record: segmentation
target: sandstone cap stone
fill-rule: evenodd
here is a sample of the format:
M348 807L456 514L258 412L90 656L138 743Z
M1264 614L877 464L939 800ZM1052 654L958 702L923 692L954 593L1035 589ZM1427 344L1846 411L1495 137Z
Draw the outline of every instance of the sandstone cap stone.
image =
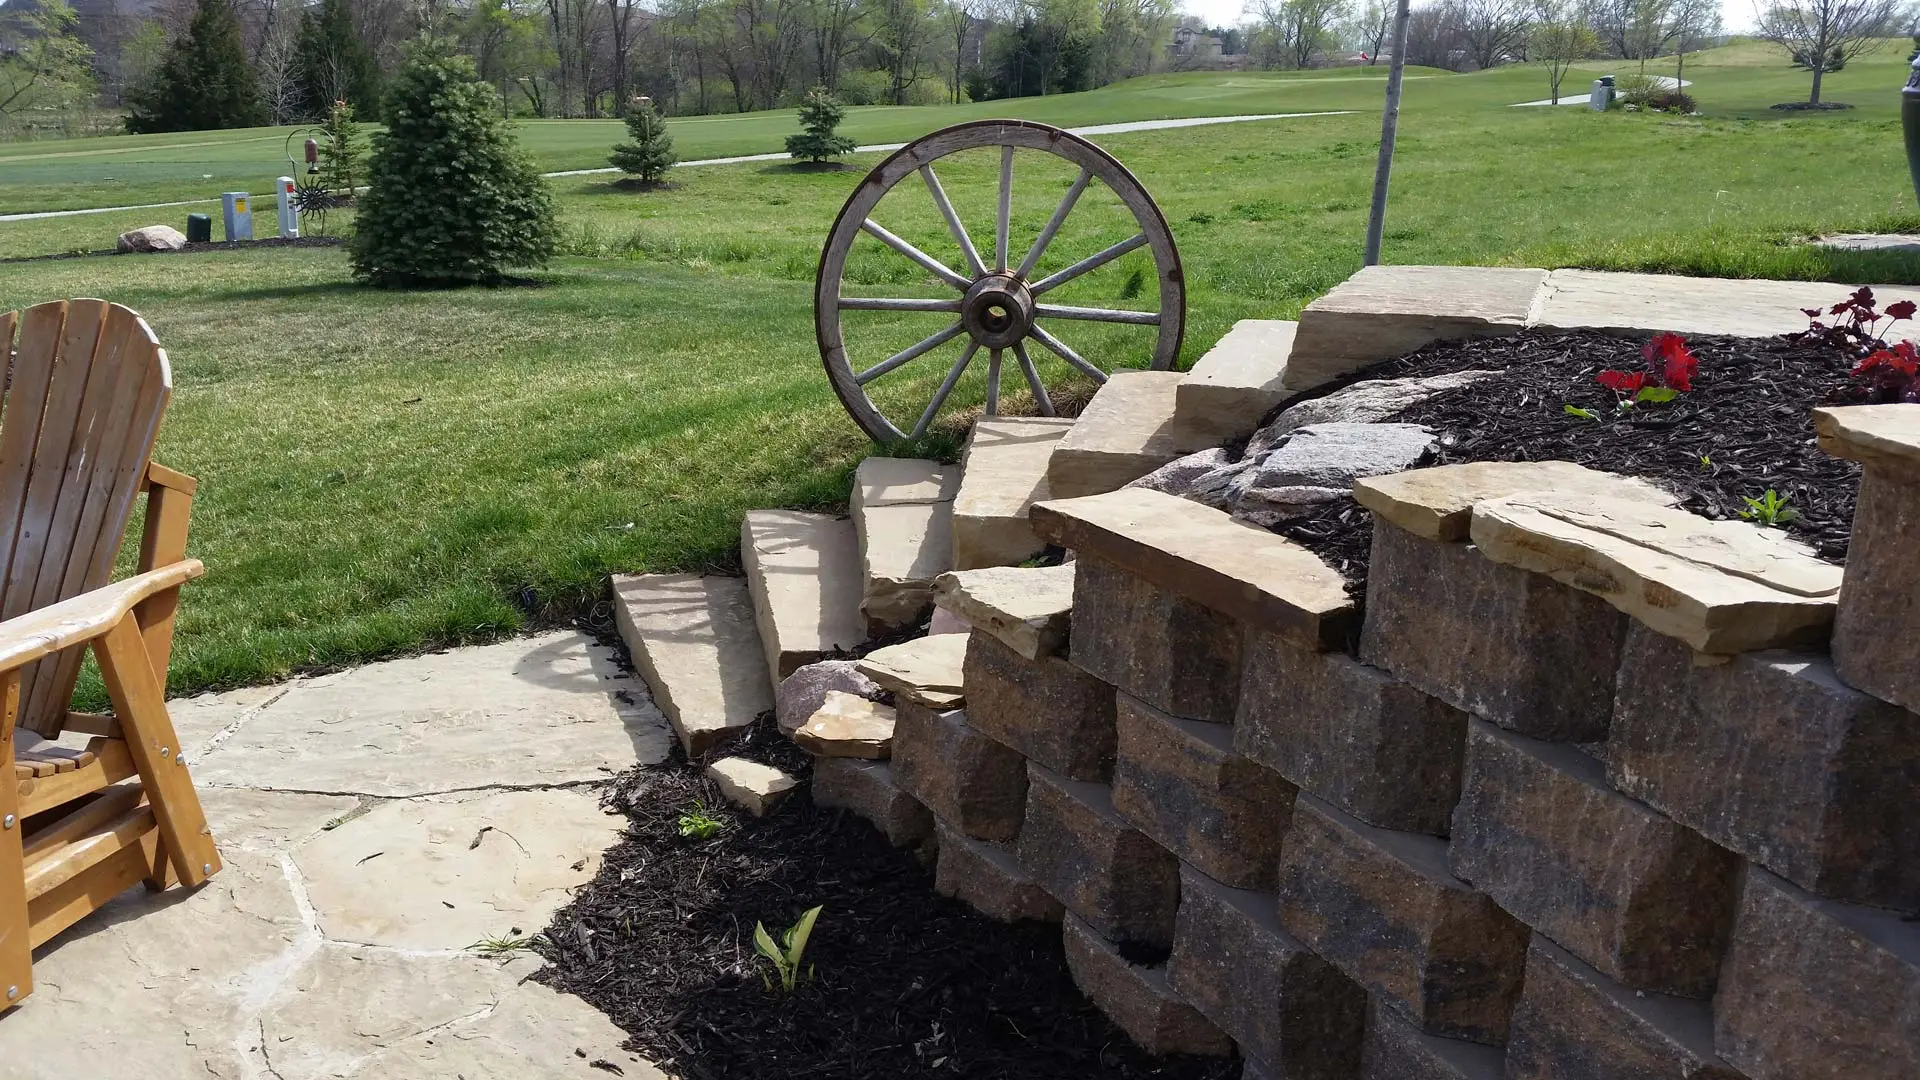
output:
M1842 571L1782 537L1745 522L1711 521L1683 511L1625 499L1552 493L1527 493L1474 505L1470 538L1490 560L1540 573L1597 596L1656 631L1682 639L1699 652L1723 654L1822 643L1832 626Z
M1512 334L1525 327L1548 275L1544 269L1435 266L1367 266L1302 310L1297 335L1284 377L1285 387L1305 391L1380 361L1397 357L1433 341Z
M930 460L869 457L857 467L851 499L851 512L858 538L863 576L860 608L872 633L880 634L914 625L924 616L931 603L931 579L953 566L951 505L960 479L959 470Z
M1642 500L1662 505L1674 505L1679 498L1646 481L1595 470L1566 461L1519 462L1486 461L1437 466L1355 480L1352 493L1357 502L1381 518L1421 538L1464 543L1469 537L1472 505L1525 492L1551 492Z
M1049 541L1095 555L1111 564L1230 617L1250 621L1312 648L1331 648L1343 642L1355 612L1341 574L1304 547L1264 529L1235 520L1222 512L1176 496L1134 487L1091 497L1036 504L1031 514L1037 531Z
M1800 308L1827 306L1853 292L1858 285L1818 282L1712 278L1560 269L1549 274L1529 325L1547 329L1588 329L1639 337L1665 331L1684 334L1765 337L1806 331L1807 321ZM1877 301L1882 304L1901 299L1920 300L1920 292L1895 286L1874 286Z
M1020 655L1032 660L1061 651L1066 645L1071 617L1075 569L1070 563L1055 566L983 568L945 573L934 581L935 602L942 609L954 613L972 627L992 635Z
M796 781L779 769L738 757L725 757L710 763L705 770L706 775L716 783L724 797L757 817L763 817L778 807L796 785Z
M1282 383L1298 324L1292 321L1247 319L1239 321L1191 367L1176 388L1176 421L1192 430L1210 432L1222 441L1246 435L1256 428L1267 412L1293 395Z
M758 510L747 513L742 525L742 554L770 676L776 681L829 654L850 650L867 640L866 624L860 610L863 579L856 528L852 520L823 514L784 510Z
M688 755L698 755L752 725L774 702L747 582L740 578L691 574L613 576L615 622L634 662Z
M859 671L886 689L926 708L943 711L958 707L964 701L963 670L968 635L944 634L924 637L875 650L857 663Z
M883 760L889 757L895 718L894 708L842 691L829 691L821 708L793 734L794 742L817 756Z
M953 504L953 567L962 569L1019 563L1042 548L1026 517L1030 504L1048 498L1047 469L1054 448L1075 422L1067 418L984 417L974 423L962 461L962 475Z
M1184 375L1169 371L1121 371L1113 373L1094 395L1078 419L1053 451L1046 474L1051 498L1073 498L1115 490L1187 454L1210 447L1221 439L1211 432L1190 427L1176 420L1176 393Z
M1821 449L1834 456L1853 460L1899 462L1907 472L1920 465L1920 404L1882 404L1814 409L1814 424Z

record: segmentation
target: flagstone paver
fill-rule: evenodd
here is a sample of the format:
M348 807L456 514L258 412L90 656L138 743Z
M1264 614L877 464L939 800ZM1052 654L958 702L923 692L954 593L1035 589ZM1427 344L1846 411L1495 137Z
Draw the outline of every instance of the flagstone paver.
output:
M531 936L592 876L623 822L599 810L596 783L636 763L664 760L672 734L637 678L616 668L607 650L576 633L554 633L171 703L226 868L199 890L131 891L36 952L36 991L24 1006L0 1016L0 1078L42 1080L101 1075L104 1062L137 1062L140 1075L238 1080L368 1080L459 1076L467 1080L623 1076L664 1080L652 1066L619 1048L626 1035L590 1005L527 979L542 962L522 949L491 957L469 947L480 940Z

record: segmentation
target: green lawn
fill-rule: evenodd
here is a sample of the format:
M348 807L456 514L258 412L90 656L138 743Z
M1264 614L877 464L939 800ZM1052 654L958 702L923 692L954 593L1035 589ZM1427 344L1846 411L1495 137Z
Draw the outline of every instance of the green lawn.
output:
M159 456L202 479L192 547L211 567L184 607L174 690L238 683L496 633L579 608L609 573L732 565L739 514L754 506L836 504L865 445L829 391L812 338L810 288L820 244L869 155L844 172L805 172L767 163L682 170L669 190L634 194L595 176L558 180L569 252L532 287L393 295L352 286L340 251L313 249L0 263L0 310L62 295L105 295L147 313L174 360L177 388ZM1783 117L1763 105L1794 96L1805 76L1732 49L1719 64L1689 62L1703 119L1504 106L1546 93L1537 69L1438 77L1410 84L1386 246L1387 261L1590 267L1920 283L1920 261L1910 256L1835 254L1793 243L1822 231L1920 227L1894 115L1902 54L1884 53L1831 77L1832 95L1862 105L1850 113ZM1187 363L1241 317L1286 318L1359 266L1378 112L1099 137L1156 195L1180 242L1189 286ZM1233 107L1206 105L1207 80L1182 75L1102 92L1113 103L1172 93L1196 112L1281 111L1280 97L1325 99L1348 92L1331 78L1214 77ZM20 254L100 245L121 223L109 215L0 225L0 250ZM913 296L929 286L909 264L865 238L848 266L851 288ZM920 189L902 188L875 213L890 228L951 259L954 251ZM1015 237L1031 237L1051 211L1067 172L1023 165L1016 174ZM1125 234L1114 206L1091 198L1049 255L1057 266ZM858 316L849 341L872 360L933 330L938 316ZM942 168L956 202L978 229L990 213L993 163L974 160ZM1127 303L1135 264L1125 260L1077 282L1063 302ZM895 405L924 399L946 365L923 360L878 383ZM1070 341L1104 358L1137 362L1145 347L1129 328L1096 335L1077 325ZM1086 107L1095 94L998 107ZM887 122L936 126L932 109ZM958 401L979 400L978 377L963 382ZM1072 124L1128 118L1081 112Z

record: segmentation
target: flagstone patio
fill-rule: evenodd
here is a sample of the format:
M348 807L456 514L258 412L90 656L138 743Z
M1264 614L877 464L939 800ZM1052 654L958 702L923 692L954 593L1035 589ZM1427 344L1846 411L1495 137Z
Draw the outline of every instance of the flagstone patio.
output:
M634 764L664 759L672 736L644 686L587 637L563 632L399 660L307 679L174 702L173 712L226 867L199 891L131 892L36 953L34 995L0 1020L0 1077L39 1080L103 1074L123 1062L152 1077L393 1078L660 1077L658 1070L619 1048L625 1035L586 1003L528 980L542 962L524 949L486 956L472 945L536 934L577 887L592 878L624 820L601 812L594 784Z

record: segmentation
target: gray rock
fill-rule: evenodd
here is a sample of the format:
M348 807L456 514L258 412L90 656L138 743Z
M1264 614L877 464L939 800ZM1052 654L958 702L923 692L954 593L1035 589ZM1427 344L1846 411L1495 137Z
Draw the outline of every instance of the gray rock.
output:
M1230 509L1233 485L1243 470L1252 463L1249 459L1234 460L1225 448L1216 447L1179 458L1127 485L1179 496L1220 509Z
M1284 410L1274 422L1256 434L1249 451L1262 442L1269 448L1281 436L1305 426L1332 423L1373 423L1446 392L1463 388L1500 372L1488 370L1469 370L1422 378L1360 381L1326 396L1298 403Z
M776 719L781 731L790 736L821 709L829 692L840 691L870 700L877 700L882 692L879 686L856 669L856 662L849 660L818 661L801 667L779 683L775 696Z
M1434 434L1417 424L1328 423L1299 428L1237 478L1232 508L1234 515L1267 524L1300 514L1312 505L1350 496L1354 479L1403 471L1418 464L1433 446Z
M123 233L118 238L116 247L120 253L138 253L182 250L186 246L187 237L179 231L167 225L153 225Z

